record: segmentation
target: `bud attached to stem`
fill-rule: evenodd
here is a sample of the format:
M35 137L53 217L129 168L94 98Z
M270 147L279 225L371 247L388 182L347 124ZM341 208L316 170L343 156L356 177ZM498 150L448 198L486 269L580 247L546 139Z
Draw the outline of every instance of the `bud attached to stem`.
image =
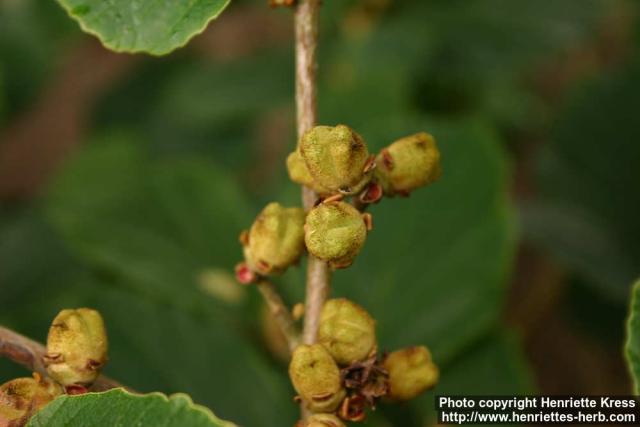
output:
M308 250L316 257L326 261L334 268L345 268L351 265L364 244L367 236L367 227L361 213L351 205L340 201L324 202L312 209L307 216L305 226L305 242Z
M297 150L289 154L286 162L289 175L291 181L301 185L303 185L313 190L321 196L331 195L332 191L324 187L317 183L311 175L305 163L298 150Z
M338 364L346 366L366 358L376 349L375 321L364 308L345 298L327 300L322 310L318 334L318 342L326 348Z
M41 408L56 397L63 393L62 387L50 380L42 377L38 374L34 373L32 378L20 378L9 381L0 386L0 426L13 426L24 425L31 416Z
M85 308L63 310L56 316L50 328L47 341L47 353L43 358L50 376L65 387L77 385L87 386L94 382L107 360L107 336L102 317L97 311Z
M301 138L298 150L307 167L309 173L317 185L328 190L333 193L340 193L348 195L359 192L370 179L370 171L373 165L366 146L361 136L345 125L338 125L334 127L326 126L316 126L305 133Z
M433 137L426 133L422 132L398 140L382 150L376 158L375 176L377 181L382 185L385 195L389 196L400 195L407 195L415 189L429 184L437 180L441 176L440 154Z
M312 412L332 412L339 406L346 393L341 384L341 378L339 368L328 351L320 344L298 346L293 353L289 368L289 373L293 386Z
M249 233L243 233L241 240L243 242L246 262L250 269L264 275L281 273L298 260L304 251L304 233L303 228L305 216L304 210L300 208L286 208L277 203L269 203L258 216L253 224Z
M439 371L437 367L433 362L429 350L423 346L402 349L389 354L384 363L384 368L389 372L389 384L390 388L389 397L395 400L409 400L414 398L426 390L431 388L437 383L439 376Z

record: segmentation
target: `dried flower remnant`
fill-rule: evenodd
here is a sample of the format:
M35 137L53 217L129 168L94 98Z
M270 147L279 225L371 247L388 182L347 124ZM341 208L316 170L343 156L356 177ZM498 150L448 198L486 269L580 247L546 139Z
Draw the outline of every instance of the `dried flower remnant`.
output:
M94 382L107 360L107 350L108 346L106 331L102 317L97 311L85 308L62 310L53 321L49 331L47 342L47 353L44 357L44 361L50 376L65 387L82 386L87 386Z
M362 396L371 408L375 408L378 399L388 395L389 391L389 385L388 374L377 354L374 353L365 360L356 362L341 370L343 384L350 394L356 394Z

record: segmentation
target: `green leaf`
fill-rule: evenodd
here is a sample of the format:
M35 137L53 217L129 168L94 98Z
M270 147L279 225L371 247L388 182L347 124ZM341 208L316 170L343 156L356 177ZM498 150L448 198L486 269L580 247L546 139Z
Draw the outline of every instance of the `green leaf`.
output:
M98 37L105 46L117 52L144 52L156 55L164 55L184 45L194 36L202 32L211 20L216 18L230 2L230 0L177 0L161 3L150 0L115 0L106 2L101 0L57 0L62 6L80 25L83 30Z
M537 201L521 205L525 237L534 243L548 250L562 263L577 273L603 295L620 302L626 301L629 285L640 273L640 194L637 190L640 182L640 145L633 142L640 139L640 128L633 123L634 112L640 109L640 60L632 64L608 74L602 75L575 90L553 130L551 143L540 154L537 160Z
M636 395L640 395L640 280L635 283L632 289L629 317L627 323L627 339L625 347L626 358L634 386L633 391Z
M200 273L209 268L225 268L231 272L240 255L228 250L228 245L236 245L238 232L249 222L248 209L239 189L223 170L218 170L214 164L189 157L163 159L152 157L146 145L134 136L120 133L108 133L76 156L56 181L49 196L46 210L49 217L79 257L89 262L91 266L105 270L157 299L179 303L192 301Z
M234 424L219 419L207 408L193 403L190 397L185 394L176 394L169 396L159 393L154 393L143 395L132 394L122 389L115 389L100 393L91 393L75 396L66 395L59 397L33 416L27 425L31 427L51 427L73 425L81 425L85 427L97 427L104 426L105 422L114 426L156 427L160 425L168 427L233 427Z

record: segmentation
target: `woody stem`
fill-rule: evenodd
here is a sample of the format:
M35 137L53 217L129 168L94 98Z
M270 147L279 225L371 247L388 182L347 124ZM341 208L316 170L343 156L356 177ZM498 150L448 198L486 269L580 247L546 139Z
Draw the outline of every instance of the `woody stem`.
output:
M318 25L320 5L320 0L300 0L295 9L296 84L297 125L299 138L317 123L317 108L316 104L317 94L316 79L317 63L316 56L318 37ZM304 344L311 344L315 342L319 323L320 311L329 293L331 272L327 263L309 254L307 266L306 302L303 340ZM318 197L311 189L303 188L302 193L303 203L305 210L311 209Z
M15 362L24 366L28 369L45 376L49 375L43 362L43 357L46 353L46 348L40 343L7 328L0 326L0 357L5 357ZM123 385L107 377L100 375L89 390L92 391L104 391L114 388L123 387Z
M296 69L296 91L297 123L298 139L317 123L317 91L316 80L317 62L316 55L318 40L318 27L320 4L320 0L300 0L296 5L294 13ZM305 313L303 335L303 341L306 345L315 343L319 324L320 312L330 291L331 272L327 263L309 254L307 265L307 275ZM304 186L302 192L303 207L308 211L312 208L317 198L317 194ZM302 410L303 418L307 418L308 414L303 405Z

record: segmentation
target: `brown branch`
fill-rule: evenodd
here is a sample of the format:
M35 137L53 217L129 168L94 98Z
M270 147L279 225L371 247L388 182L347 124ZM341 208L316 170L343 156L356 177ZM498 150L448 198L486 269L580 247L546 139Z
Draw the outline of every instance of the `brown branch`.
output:
M43 362L43 357L46 352L46 348L40 343L11 330L7 328L0 326L0 357L6 357L11 360L26 367L28 369L39 373L44 376L48 376L46 369ZM89 391L103 391L124 386L116 381L109 378L101 374L91 387Z
M284 302L272 283L266 280L260 280L257 284L258 289L262 295L269 308L272 315L286 339L290 350L293 351L300 343L300 335L290 311L287 308Z
M317 96L316 77L317 65L316 54L318 38L318 28L320 0L300 0L296 6L294 14L296 61L296 99L298 140L309 129L317 124ZM307 266L307 275L305 313L303 336L303 343L312 345L316 340L321 309L330 291L331 272L327 263L309 254ZM302 187L302 199L305 210L311 209L315 203L317 196L310 188ZM302 404L302 416L306 419L309 414Z
M301 0L295 8L296 77L296 97L298 137L300 138L305 132L316 124L317 120L316 56L318 33L318 21L320 4L320 0ZM330 279L330 269L326 263L310 255L308 261L305 318L303 336L303 342L307 344L315 343L321 308L329 293ZM308 210L314 205L317 195L308 188L303 188L303 206Z

